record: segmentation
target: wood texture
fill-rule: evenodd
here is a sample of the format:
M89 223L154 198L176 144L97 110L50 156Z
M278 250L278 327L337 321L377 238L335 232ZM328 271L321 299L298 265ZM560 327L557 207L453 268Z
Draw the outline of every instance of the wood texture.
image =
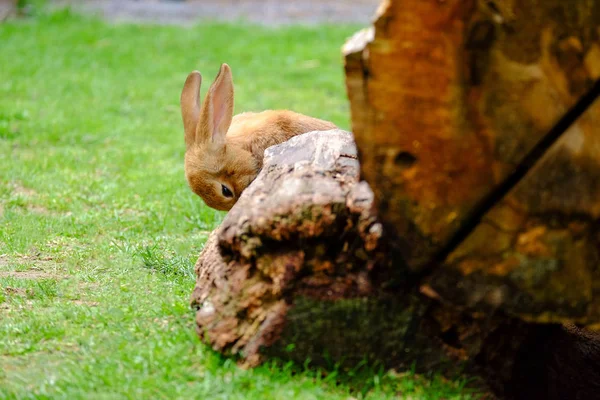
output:
M364 361L402 370L413 368L418 372L436 371L451 377L466 372L474 374L473 387L490 390L507 399L556 398L591 398L600 383L600 376L591 365L600 365L600 339L592 334L561 326L532 324L497 312L485 313L466 312L451 304L441 302L431 286L415 280L389 245L373 210L373 194L367 184L358 180L359 167L351 133L334 131L309 133L267 150L264 169L227 216L220 227L212 233L196 265L197 282L192 297L198 335L218 351L236 357L246 366L254 366L273 356L303 364L310 360L312 366L331 366L333 362L349 369Z
M362 34L363 47L357 44L361 35L351 40L345 49L348 94L351 102L353 131L359 148L363 175L373 188L381 217L403 245L406 261L416 270L428 264L462 224L466 223L470 210L507 176L529 150L591 85L600 67L598 33L600 18L600 3L592 1L481 1L391 0L383 2L372 36Z
M529 171L508 187L504 184L531 159L530 152L600 77L600 2L586 0L560 1L390 0L382 2L374 27L359 32L344 45L348 91L357 150L348 132L309 133L269 149L261 172L209 240L196 265L198 279L192 298L199 335L219 351L240 357L246 365L257 365L269 356L324 365L332 361L351 366L364 359L403 369L415 364L418 371L477 372L496 393L507 398L594 398L600 387L600 337L592 331L600 328L600 131L600 101L593 104L556 143L542 150Z
M406 370L414 365L421 372L434 370L452 375L470 368L477 371L487 365L496 372L495 382L509 379L490 365L512 366L517 356L520 342L527 337L529 326L520 321L496 315L477 319L441 304L422 294L402 272L401 262L387 245L372 208L373 194L366 183L357 181L359 167L351 134L340 131L302 135L267 151L264 169L232 209L221 225L210 237L196 265L197 281L192 298L199 335L215 349L226 354L238 356L248 366L257 365L270 355L303 363L309 358L314 365L329 365L332 361L351 368L363 360ZM511 330L511 346L498 342L500 330ZM476 364L477 355L493 361ZM487 338L496 344L487 346Z
M434 270L428 282L433 292L455 305L481 311L500 310L524 319L541 322L578 322L593 329L600 328L600 285L598 221L600 206L600 102L596 102L544 155L508 195L494 199L494 193L531 150L600 77L600 1L575 0L570 2L548 1L396 1L384 1L373 31L358 34L345 45L347 84L352 110L352 121L364 177L373 188L381 220L412 271ZM439 258L459 230L472 224L473 232L453 250L440 268ZM480 222L473 218L473 210L490 197L495 204Z
M242 356L247 365L256 365L268 354L280 354L301 362L309 358L323 365L324 347L336 359L346 358L349 363L365 355L382 359L386 350L390 355L398 352L412 316L423 312L427 305L427 301L421 305L415 295L405 300L388 297L386 301L378 298L379 282L389 269L391 261L381 242L381 227L372 214L372 193L367 185L358 183L359 166L356 157L356 150L351 133L339 131L303 135L267 150L263 170L228 214L220 227L211 236L196 265L198 279L191 303L198 309L197 322L199 333L217 350ZM370 338L378 331L389 345L375 346ZM385 309L395 312L387 318Z

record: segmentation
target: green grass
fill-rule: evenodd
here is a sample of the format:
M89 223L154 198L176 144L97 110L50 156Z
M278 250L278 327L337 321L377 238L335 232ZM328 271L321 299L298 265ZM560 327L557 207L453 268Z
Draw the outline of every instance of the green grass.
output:
M188 28L108 24L97 20L74 16L67 11L0 24L0 328L0 398L120 399L125 398L270 399L301 399L398 398L402 395L420 399L459 398L465 393L460 384L422 378L409 374L399 376L365 367L352 371L330 371L326 374L307 368L275 361L253 370L242 370L201 344L193 330L193 314L188 305L194 283L193 264L210 230L218 224L223 215L205 207L188 189L183 174L183 136L178 107L179 94L187 73L196 68L205 73L204 93L222 61L230 64L235 75L237 111L288 108L326 119L348 128L348 107L344 92L340 45L357 27L347 26L293 27L274 30L244 25L209 24Z

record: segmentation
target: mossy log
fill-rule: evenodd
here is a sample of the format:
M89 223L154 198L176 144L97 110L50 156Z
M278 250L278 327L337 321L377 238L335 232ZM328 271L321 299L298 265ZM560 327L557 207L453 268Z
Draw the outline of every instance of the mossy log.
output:
M600 328L600 175L600 100L592 104L557 141L545 143L549 133L594 86L600 75L600 1L575 0L571 1L507 0L485 1L389 0L382 3L374 27L359 33L345 45L347 84L352 113L352 125L360 156L362 177L373 187L379 217L411 270L428 277L432 292L449 303L479 311L499 310L519 318L540 322L574 322L595 330Z

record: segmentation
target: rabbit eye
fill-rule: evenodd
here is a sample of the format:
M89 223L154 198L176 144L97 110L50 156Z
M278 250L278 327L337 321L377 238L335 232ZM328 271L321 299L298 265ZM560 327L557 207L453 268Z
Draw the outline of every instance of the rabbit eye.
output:
M229 198L233 197L233 194L229 188L222 184L222 193L224 197Z

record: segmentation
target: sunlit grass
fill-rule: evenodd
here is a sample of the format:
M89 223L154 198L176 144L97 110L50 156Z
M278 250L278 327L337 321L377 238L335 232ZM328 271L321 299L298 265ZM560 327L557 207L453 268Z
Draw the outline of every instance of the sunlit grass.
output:
M198 342L188 301L194 284L193 264L210 230L218 224L223 215L208 208L187 188L183 173L183 136L177 100L187 73L196 68L205 74L204 92L223 61L230 64L235 75L237 111L287 108L328 120L348 129L348 107L344 92L340 45L358 27L342 26L270 29L244 25L206 24L190 28L110 24L61 12L0 25L0 398L118 399L123 398L272 399L345 399L363 397L382 399L406 396L419 399L458 398L463 391L459 384L406 376L399 377L366 367L351 372L330 371L326 376L312 370L276 361L251 371L242 370Z

